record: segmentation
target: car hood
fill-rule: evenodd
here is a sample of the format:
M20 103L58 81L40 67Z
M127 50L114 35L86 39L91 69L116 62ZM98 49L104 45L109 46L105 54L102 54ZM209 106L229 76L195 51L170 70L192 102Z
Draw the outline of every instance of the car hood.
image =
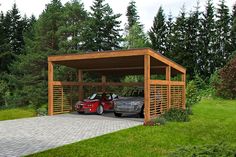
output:
M134 102L138 101L139 102L144 100L144 98L142 97L119 97L118 101L117 99L116 102L125 101L129 102L130 101Z
M91 99L86 99L81 102L83 103L92 103L100 101L99 99L89 100Z

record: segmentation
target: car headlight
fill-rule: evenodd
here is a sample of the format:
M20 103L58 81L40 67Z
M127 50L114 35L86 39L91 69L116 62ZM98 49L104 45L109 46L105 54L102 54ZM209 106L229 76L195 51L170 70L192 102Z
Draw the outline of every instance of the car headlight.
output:
M86 107L92 107L94 105L90 104L87 104Z

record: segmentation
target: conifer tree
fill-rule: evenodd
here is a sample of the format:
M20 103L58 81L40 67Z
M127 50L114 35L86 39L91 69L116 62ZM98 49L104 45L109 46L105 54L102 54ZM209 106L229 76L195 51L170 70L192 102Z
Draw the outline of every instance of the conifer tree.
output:
M86 23L86 27L84 32L83 33L83 44L81 48L86 51L96 51L111 50L120 48L120 43L121 39L120 30L121 32L120 25L121 21L117 19L122 15L120 14L114 14L113 11L110 6L106 3L104 5L104 0L94 0L93 4L91 7L92 13L91 11L90 16L88 22Z
M199 4L198 2L196 8L194 11L190 12L189 16L186 21L186 38L185 36L186 44L186 50L185 61L188 66L188 72L192 77L196 71L197 73L198 66L197 61L198 61L197 59L199 55L200 47L200 38L199 40L200 34L200 15L201 13L199 11Z
M62 24L63 20L62 15L62 9L63 7L60 1L61 0L51 0L51 2L50 3L46 5L46 9L43 12L39 17L36 27L37 45L39 50L44 52L53 51L51 52L56 51L58 52L59 48L59 37L57 33L57 32L59 28Z
M85 21L87 18L87 12L85 11L83 3L82 3L77 0L72 0L74 1L68 2L66 3L63 9L63 14L62 19L63 17L63 22L61 26L59 27L58 34L60 38L59 43L60 52L61 51L68 52L72 53L71 52L79 50L80 42L82 42L81 38L82 34L82 30L86 27L85 25Z
M203 11L203 16L201 20L200 39L200 48L197 60L198 65L198 69L197 70L200 75L204 77L210 77L210 76L215 70L215 62L216 56L215 47L216 33L215 18L214 14L215 14L213 5L212 0L208 0L206 6L204 13Z
M171 54L170 52L171 59L172 59L178 63L188 68L189 64L188 66L185 62L186 62L185 54L186 56L186 35L187 23L186 14L184 6L183 7L181 10L180 15L176 18L176 22L174 23L173 30L173 36L171 37L171 41L173 45L173 48Z
M132 0L129 2L129 6L128 4L126 15L128 20L128 24L127 29L128 31L131 27L132 28L133 25L137 23L137 24L141 26L139 20L140 18L138 14L136 6L136 2L133 0Z
M217 35L216 42L216 53L217 51L215 62L216 63L215 66L216 68L220 68L224 66L227 62L232 53L232 50L230 46L230 21L229 8L225 5L225 1L223 0L221 0L219 6L218 4L217 12L216 17L217 15L216 28Z
M173 28L174 24L172 15L171 12L168 16L168 18L166 24L167 33L166 34L166 49L165 56L170 57L171 59L171 55L170 55L173 50L172 35L173 37Z
M236 51L236 2L233 7L231 18L231 27L230 31L231 45L230 43L232 50L230 51L234 51L232 52Z
M161 6L158 11L156 16L154 18L153 25L148 33L151 41L151 45L153 49L158 51L163 54L164 54L165 50L166 52L167 44L167 27L166 25L164 12Z

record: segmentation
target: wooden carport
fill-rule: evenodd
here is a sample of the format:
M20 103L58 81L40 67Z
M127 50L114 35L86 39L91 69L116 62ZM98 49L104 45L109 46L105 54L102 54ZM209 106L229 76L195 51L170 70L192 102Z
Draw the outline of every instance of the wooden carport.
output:
M145 122L149 121L152 118L156 117L170 108L181 108L185 109L185 97L186 69L178 64L149 48L145 48L143 49L138 49L122 50L98 52L94 52L78 54L71 54L51 56L48 57L48 115L52 115L71 111L72 102L66 96L66 87L70 87L74 86L78 87L78 99L83 100L83 86L144 86ZM54 65L56 64L78 69L78 81L74 82L70 82L54 81L53 73ZM144 82L137 82L130 83L118 82L107 82L105 77L108 75L144 75ZM101 74L102 80L101 82L83 82L83 72L95 72ZM150 79L152 74L161 74L165 75L165 80ZM179 80L172 80L173 77L180 75Z

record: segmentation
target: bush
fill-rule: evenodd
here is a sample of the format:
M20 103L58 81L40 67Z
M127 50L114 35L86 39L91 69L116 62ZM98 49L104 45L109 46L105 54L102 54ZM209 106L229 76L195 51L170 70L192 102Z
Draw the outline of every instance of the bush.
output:
M225 98L234 99L236 98L236 55L235 55L232 60L225 65L219 72L219 76L221 81L215 84L216 90L216 94L221 97Z
M187 85L186 92L186 106L188 107L193 105L194 104L195 104L201 100L200 93L200 92L196 85L194 80L190 81Z
M200 156L209 157L215 157L219 156L230 157L235 157L236 155L236 148L233 147L229 145L222 143L218 144L207 145L197 146L193 146L181 148L177 150L169 155L171 157L196 157Z
M48 104L45 104L40 107L41 108L36 109L37 116L46 116L48 113Z
M146 126L158 126L166 124L166 119L164 117L160 116L161 117L158 117L149 121L149 122L143 124Z
M186 122L190 120L189 115L187 111L187 110L180 109L174 108L169 109L167 112L166 111L163 115L163 117L168 121L184 122Z

